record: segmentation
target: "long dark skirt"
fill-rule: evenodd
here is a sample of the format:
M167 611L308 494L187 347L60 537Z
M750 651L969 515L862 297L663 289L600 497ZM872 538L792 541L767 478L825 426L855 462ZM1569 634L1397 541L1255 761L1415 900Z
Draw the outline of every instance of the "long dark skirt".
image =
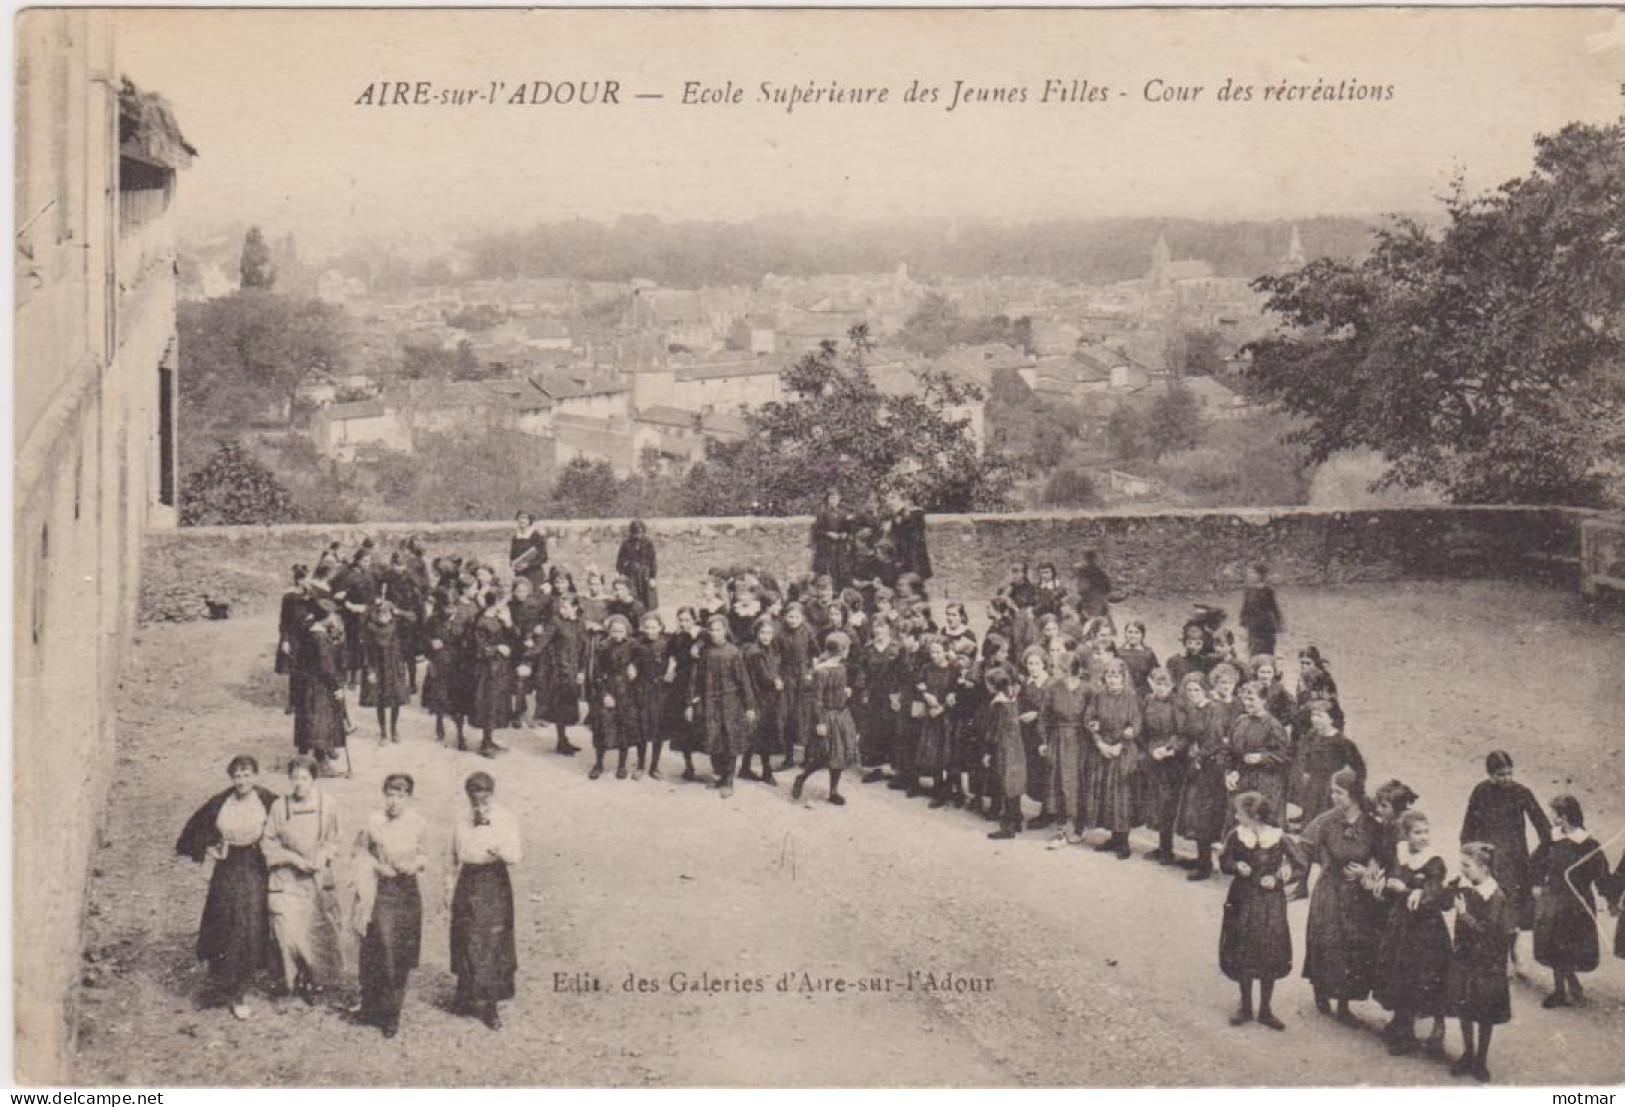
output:
M513 893L506 864L499 862L480 865L464 864L459 871L452 902L450 934L450 968L458 978L457 997L462 1003L486 1003L509 999L515 995L514 977L517 966Z
M1278 980L1291 974L1293 953L1284 892L1281 888L1263 889L1246 878L1238 878L1232 883L1226 898L1220 936L1219 959L1221 973L1233 980Z
M379 878L372 919L360 947L359 970L363 1011L370 1016L392 1020L399 1016L410 971L419 965L422 924L422 902L416 877L409 875Z
M873 768L894 763L897 725L897 714L891 707L888 695L873 696L861 707L859 719L863 766Z
M1302 975L1329 998L1354 1001L1368 998L1374 981L1375 965L1382 923L1381 906L1358 882L1347 880L1341 872L1323 872L1316 882L1312 893L1306 930L1306 953Z
M1402 1010L1418 1016L1448 1015L1447 974L1451 956L1450 935L1440 911L1424 909L1410 912L1403 901L1396 901L1390 909L1379 941L1373 990L1374 997L1386 1010Z
M258 845L249 847L231 847L225 859L217 862L212 872L196 944L197 958L208 962L211 980L219 987L235 993L244 989L259 970L271 964L271 954L266 863Z

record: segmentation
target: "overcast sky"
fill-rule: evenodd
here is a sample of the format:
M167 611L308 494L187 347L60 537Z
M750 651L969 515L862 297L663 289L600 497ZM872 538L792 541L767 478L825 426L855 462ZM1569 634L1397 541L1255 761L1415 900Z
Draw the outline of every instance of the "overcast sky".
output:
M633 213L732 221L781 210L850 216L935 215L1028 218L1118 216L1266 218L1428 209L1458 168L1480 189L1527 170L1533 135L1572 120L1609 121L1625 111L1625 17L1602 10L1478 11L865 12L120 11L116 16L121 67L140 84L168 95L201 158L182 180L182 215L200 223L242 218L296 231L312 250L355 233L425 233ZM622 91L665 94L612 107L366 107L353 104L372 81L433 81L435 89L548 79L619 80ZM1106 86L1106 104L904 104L900 97L915 78L951 97L954 80L990 87L1026 86L1034 98L1049 77ZM784 108L756 103L760 81L787 85L809 81L892 88L886 106ZM1394 86L1386 102L1264 103L1262 87L1280 82ZM688 79L714 86L730 80L747 91L745 105L685 107L677 102ZM1150 79L1206 89L1197 102L1147 103L1143 90ZM1252 103L1216 102L1227 77L1255 87Z

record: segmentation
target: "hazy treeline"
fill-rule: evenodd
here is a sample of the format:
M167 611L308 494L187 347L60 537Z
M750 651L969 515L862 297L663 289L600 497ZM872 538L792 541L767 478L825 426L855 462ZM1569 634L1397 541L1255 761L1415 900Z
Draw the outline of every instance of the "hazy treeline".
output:
M643 278L671 287L757 283L764 275L798 276L889 271L906 262L913 274L925 278L1021 275L1095 284L1144 276L1158 233L1166 234L1173 257L1207 260L1221 276L1250 277L1276 269L1288 246L1292 221L1215 222L1189 219L1070 220L1020 224L937 220L867 222L781 217L744 222L666 222L647 216L623 218L611 223L576 220L541 224L529 230L484 236L469 243L476 276L489 278L548 277L614 281ZM1307 255L1360 259L1368 252L1373 220L1322 216L1297 222Z

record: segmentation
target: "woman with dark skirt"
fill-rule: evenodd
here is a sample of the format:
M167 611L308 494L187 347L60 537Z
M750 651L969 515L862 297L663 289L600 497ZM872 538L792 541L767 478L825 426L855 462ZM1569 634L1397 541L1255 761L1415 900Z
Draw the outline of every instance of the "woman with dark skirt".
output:
M1138 741L1141 753L1140 771L1136 776L1136 821L1158 833L1158 847L1145 857L1167 866L1175 864L1174 836L1185 769L1185 750L1178 730L1179 710L1170 673L1159 665L1148 676L1149 691L1142 700L1142 727Z
M1402 1056L1416 1052L1419 1047L1413 1028L1418 1017L1431 1017L1436 1021L1426 1047L1431 1054L1443 1053L1447 974L1450 957L1450 936L1442 914L1453 898L1445 886L1447 872L1445 862L1431 843L1429 819L1420 811L1408 810L1399 820L1400 838L1394 860L1382 878L1380 893L1388 912L1378 949L1375 999L1394 1016L1385 1031L1391 1055Z
M572 593L558 597L555 609L556 617L548 634L535 678L538 691L537 718L556 727L556 753L572 757L580 750L567 738L567 728L581 721L580 704L585 695L586 674L589 668L589 637L580 618L578 601Z
M289 676L288 695L284 714L295 715L304 694L304 638L309 616L309 596L303 584L309 575L306 565L297 564L292 567L292 585L283 595L280 606L278 643L274 665L275 674Z
M663 751L665 734L663 730L667 639L661 617L652 611L643 616L632 648L632 664L636 674L631 683L631 722L637 754L637 769L642 772L647 754L649 779L660 780L659 765Z
M458 668L460 661L460 645L455 638L460 630L456 618L457 599L451 590L441 590L427 602L424 641L427 663L421 693L421 706L435 716L435 734L437 743L446 741L445 720L449 716L453 719L459 749L464 747L464 707L459 692L462 678Z
M647 534L646 524L640 519L634 519L629 523L628 532L618 551L616 565L618 574L628 580L632 594L645 611L652 611L658 606L653 597L653 583L657 575L657 559L654 544Z
M334 600L340 601L347 646L345 660L347 687L357 688L364 664L362 633L364 621L378 593L379 580L373 560L372 544L369 538L355 553L346 567L334 578L333 591Z
M1001 827L986 836L992 840L1007 840L1016 838L1023 828L1022 798L1026 791L1027 756L1017 702L1018 691L1008 671L996 668L986 676L986 684L992 698L986 713L986 740L991 756L991 789L996 800L994 810Z
M632 704L633 660L634 645L631 640L629 621L617 614L608 616L605 637L594 650L588 684L595 760L587 778L595 781L603 775L606 752L613 751L617 754L616 779L625 780L628 776L628 755L636 741ZM636 775L641 779L641 766Z
M702 748L695 725L689 717L690 695L695 664L703 646L698 614L694 608L685 606L676 611L677 630L668 637L664 662L663 727L671 750L681 754L684 760L683 780L692 781L699 779L693 763L694 754Z
M1126 665L1117 657L1107 661L1101 675L1102 687L1086 707L1085 724L1089 733L1083 743L1083 781L1080 787L1083 809L1079 828L1108 830L1109 837L1095 848L1101 852L1113 852L1120 860L1130 857L1129 832L1133 825L1133 785L1140 768L1138 738L1143 722L1141 703L1131 685Z
M1195 882L1211 879L1213 872L1213 848L1222 838L1228 817L1229 796L1226 787L1226 774L1229 769L1229 754L1225 726L1226 714L1224 706L1207 697L1207 678L1198 670L1186 672L1181 681L1181 701L1176 717L1178 739L1185 752L1185 776L1176 833L1193 841L1196 854L1188 880Z
M1225 902L1219 947L1220 972L1240 985L1241 999L1237 1013L1231 1018L1232 1025L1240 1026L1255 1019L1252 995L1252 982L1258 981L1260 996L1255 1020L1274 1031L1284 1030L1284 1025L1274 1014L1271 1006L1275 982L1291 973L1293 954L1284 889L1292 871L1283 832L1274 824L1275 810L1268 798L1256 792L1243 792L1234 799L1236 827L1230 831L1220 852L1220 870L1233 878Z
M711 760L716 786L723 800L732 797L735 773L741 759L750 748L751 734L757 719L756 702L741 652L729 639L729 627L727 617L713 614L708 623L709 643L698 657L693 677L690 699L691 716L703 738Z
M1343 768L1330 781L1331 808L1308 825L1299 843L1301 868L1306 872L1317 864L1322 871L1313 888L1306 931L1307 946L1303 974L1313 985L1316 1007L1321 1014L1332 1014L1331 1001L1336 1000L1338 1020L1348 1025L1361 1025L1348 1004L1368 998L1372 987L1381 917L1380 905L1362 882L1380 847L1382 829L1366 808L1367 801L1355 772Z
M468 715L470 724L482 732L482 741L477 753L491 759L507 750L495 741L492 732L511 723L514 670L510 661L513 651L512 616L499 588L493 587L485 592L481 602L483 610L473 627L471 658L473 662L473 694Z
M381 598L372 606L363 631L365 665L360 697L362 706L375 708L379 733L379 745L399 742L398 726L401 706L410 701L408 649L406 642L406 627L393 603Z
M827 802L837 806L844 805L845 800L838 790L843 771L859 767L861 760L859 735L848 709L850 694L847 677L847 655L850 649L850 639L844 631L831 631L825 639L822 653L811 674L809 693L813 718L813 732L802 769L793 782L792 798L799 800L809 777L817 771L828 770L830 780Z
M425 822L409 805L415 783L410 775L392 772L383 783L384 809L372 815L355 844L361 856L361 901L356 926L363 933L358 964L362 1003L357 1015L362 1022L379 1027L386 1039L396 1035L410 971L419 965L423 908L417 876L427 867Z
M1528 827L1533 829L1541 846L1551 840L1551 824L1532 791L1514 779L1513 760L1505 751L1495 750L1486 759L1487 779L1476 785L1470 796L1460 835L1460 842L1480 841L1495 846L1495 881L1508 900L1517 931L1530 931L1534 925L1534 903L1529 862ZM1519 962L1518 935L1514 935L1510 949L1510 964L1515 967Z
M319 618L306 632L305 670L306 674L303 708L295 717L295 746L299 753L314 756L320 773L331 774L330 764L347 744L348 719L344 700L346 655L345 629L336 604L328 599L318 603Z
M1599 843L1587 832L1581 805L1575 796L1564 794L1552 799L1553 833L1551 840L1538 847L1530 863L1531 886L1535 896L1534 957L1538 963L1552 970L1555 990L1541 1005L1547 1009L1582 1004L1585 996L1577 974L1593 972L1599 967L1600 954L1595 893L1606 888L1609 878L1606 857Z
M1460 870L1463 884L1454 894L1455 925L1453 953L1448 974L1448 1000L1452 1014L1459 1020L1463 1041L1463 1054L1450 1068L1453 1076L1472 1075L1482 1083L1491 1080L1487 1062L1493 1028L1511 1020L1510 995L1506 967L1516 925L1507 896L1493 877L1495 846L1483 842L1468 842L1461 847Z
M1047 848L1082 842L1079 825L1082 809L1081 787L1084 742L1093 740L1086 733L1086 715L1091 693L1084 678L1086 663L1082 653L1074 651L1059 655L1056 666L1061 672L1049 680L1046 686L1040 721L1046 759L1048 788L1043 813L1056 826Z
M739 779L764 782L775 787L777 782L773 774L771 758L784 753L784 683L780 670L780 657L775 644L777 625L765 615L757 623L754 638L741 651L758 709L758 716L753 732L751 743L738 774ZM752 756L760 758L761 774L754 772L751 767Z
M198 959L208 963L211 986L240 1021L252 1017L246 1002L246 992L256 973L272 964L267 896L267 865L261 848L268 812L276 797L257 783L258 765L254 758L240 754L227 765L232 787L212 797L189 819L176 845L176 853L198 863L214 860L195 949Z
M514 998L517 963L514 899L508 868L523 859L519 827L512 813L494 803L494 781L487 773L475 772L464 783L470 810L456 822L453 835L453 869L456 881L451 895L450 968L457 979L455 1005L456 1013L478 1017L492 1031L502 1028L497 1003Z
M1048 796L1047 759L1042 752L1044 745L1042 718L1046 689L1050 679L1047 655L1035 646L1030 646L1021 654L1023 675L1015 696L1017 716L1025 752L1025 794L1041 806L1040 816L1029 824L1031 829L1040 830L1053 825L1053 820L1041 810Z
M884 766L894 763L899 708L901 701L901 646L894 640L892 620L878 619L872 622L869 641L862 647L859 662L855 669L855 694L865 774L862 779L864 783L884 782L888 775Z

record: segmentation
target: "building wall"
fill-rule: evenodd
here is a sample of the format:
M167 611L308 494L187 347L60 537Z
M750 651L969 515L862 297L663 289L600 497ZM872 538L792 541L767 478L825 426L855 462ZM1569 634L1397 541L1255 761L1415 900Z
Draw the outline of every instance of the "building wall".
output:
M166 213L153 214L122 243L119 232L117 65L107 12L35 9L18 17L18 219L14 513L14 938L17 1074L26 1083L58 1082L65 1078L77 972L83 889L113 764L118 672L134 621L143 535L149 526L174 526L174 508L159 503L159 369L175 369L174 235Z
M1557 579L1567 583L1578 560L1581 512L1558 509L1429 507L1347 512L1304 509L1266 509L1028 513L929 517L930 550L938 573L931 592L940 599L984 600L1008 579L1009 561L1054 562L1067 577L1085 549L1098 549L1117 585L1127 593L1240 593L1247 564L1266 560L1280 585L1309 586L1410 579L1527 577L1562 569ZM233 599L234 607L271 609L284 589L287 565L308 560L330 539L354 546L367 533L389 547L409 533L422 534L431 553L452 552L495 558L506 550L509 522L457 524L190 528L149 536L149 568L143 584L143 619L183 621L204 616L201 593ZM647 525L658 550L667 605L693 597L694 583L709 568L749 563L789 574L809 569L809 517L649 519ZM613 563L627 521L543 521L556 561L571 568Z

